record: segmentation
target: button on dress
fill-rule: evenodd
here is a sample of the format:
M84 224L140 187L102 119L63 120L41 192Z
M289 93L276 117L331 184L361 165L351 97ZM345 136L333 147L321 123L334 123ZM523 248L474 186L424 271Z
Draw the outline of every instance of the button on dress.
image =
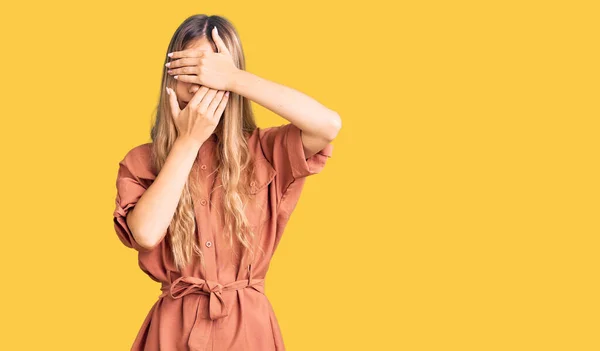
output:
M130 350L159 351L216 351L235 350L256 351L285 350L282 334L271 304L265 293L265 278L272 257L277 247L287 223L299 199L306 177L321 172L333 150L332 143L306 160L301 137L301 130L292 123L262 129L257 127L247 138L256 168L249 182L252 195L257 202L247 206L246 215L255 231L255 258L252 263L235 236L233 250L222 232L224 224L220 176L216 172L217 141L215 133L201 146L195 161L199 170L200 198L193 199L197 227L195 232L206 262L205 271L197 258L180 272L176 269L167 236L152 250L145 249L136 242L126 223L126 216L156 177L150 166L151 142L132 148L120 162L116 182L117 191L114 215L114 226L119 239L125 246L137 250L139 266L150 278L161 284L157 299L147 315Z

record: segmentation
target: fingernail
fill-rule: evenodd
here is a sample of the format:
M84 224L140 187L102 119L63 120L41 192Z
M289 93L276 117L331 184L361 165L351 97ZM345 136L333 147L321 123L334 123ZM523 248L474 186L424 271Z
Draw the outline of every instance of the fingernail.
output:
M170 62L169 62L164 65L167 67L171 66L170 65Z
M178 79L178 75L176 75L175 74L174 79Z
M214 28L216 34L218 34L218 30L216 26Z
M172 57L173 53L168 53L168 57Z

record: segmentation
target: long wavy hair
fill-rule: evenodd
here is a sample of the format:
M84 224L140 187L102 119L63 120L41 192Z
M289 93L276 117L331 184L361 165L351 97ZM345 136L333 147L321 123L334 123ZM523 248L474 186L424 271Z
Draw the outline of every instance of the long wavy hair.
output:
M254 258L253 240L256 234L252 230L245 215L244 208L249 198L247 180L254 169L246 137L257 128L250 101L243 96L230 92L228 103L214 132L217 137L216 157L217 173L221 178L223 190L223 204L224 234L233 248L233 234L246 250L249 250L251 259ZM206 269L204 258L195 234L196 224L192 201L200 191L196 181L199 173L195 163L187 180L168 231L168 237L177 269L181 269L191 262L194 253L198 256L204 269ZM191 41L204 37L211 43L213 50L217 53L217 47L210 33L215 25L220 36L231 53L235 65L238 69L245 70L245 59L239 36L233 25L225 17L199 14L188 17L176 30L169 44L167 53L184 50ZM165 87L175 88L177 81L166 72L168 68L163 65L163 70L159 101L156 109L154 125L151 130L153 168L160 171L178 135L171 113ZM169 60L165 54L165 63Z

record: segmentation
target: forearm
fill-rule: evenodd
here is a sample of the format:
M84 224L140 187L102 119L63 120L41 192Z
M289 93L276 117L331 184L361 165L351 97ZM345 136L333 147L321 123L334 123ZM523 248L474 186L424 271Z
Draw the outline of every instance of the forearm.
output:
M133 236L140 245L148 248L152 248L162 241L171 222L182 193L184 185L188 177L199 149L197 143L182 139L178 139L174 144L162 168L154 181L144 193L129 213L126 219Z
M238 70L234 76L232 91L253 101L279 115L301 129L305 133L320 136L324 139L333 140L338 132L341 123L339 115L334 111L324 106L314 99L301 92L291 88L263 78L243 70Z

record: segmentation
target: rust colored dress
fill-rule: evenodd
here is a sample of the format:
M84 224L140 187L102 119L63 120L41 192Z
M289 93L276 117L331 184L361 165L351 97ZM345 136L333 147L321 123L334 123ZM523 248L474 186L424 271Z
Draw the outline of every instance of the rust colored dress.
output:
M256 233L254 262L249 262L249 255L243 253L235 235L233 249L221 233L223 224L220 179L214 171L216 166L215 152L217 143L215 133L202 145L195 160L200 176L201 198L193 200L197 227L196 233L206 261L206 272L197 259L180 272L176 270L167 236L151 251L138 245L127 226L126 216L156 177L150 166L150 143L139 145L129 151L120 163L116 183L117 190L114 224L117 235L123 244L138 251L139 267L152 279L162 284L156 303L151 307L130 350L161 351L210 351L240 350L251 351L286 350L274 311L265 293L265 275L289 218L299 199L306 177L321 172L330 156L334 145L330 144L310 158L305 159L300 129L292 123L263 129L257 127L248 138L248 144L255 161L256 169L250 182L251 191L257 202L246 207L246 214Z

